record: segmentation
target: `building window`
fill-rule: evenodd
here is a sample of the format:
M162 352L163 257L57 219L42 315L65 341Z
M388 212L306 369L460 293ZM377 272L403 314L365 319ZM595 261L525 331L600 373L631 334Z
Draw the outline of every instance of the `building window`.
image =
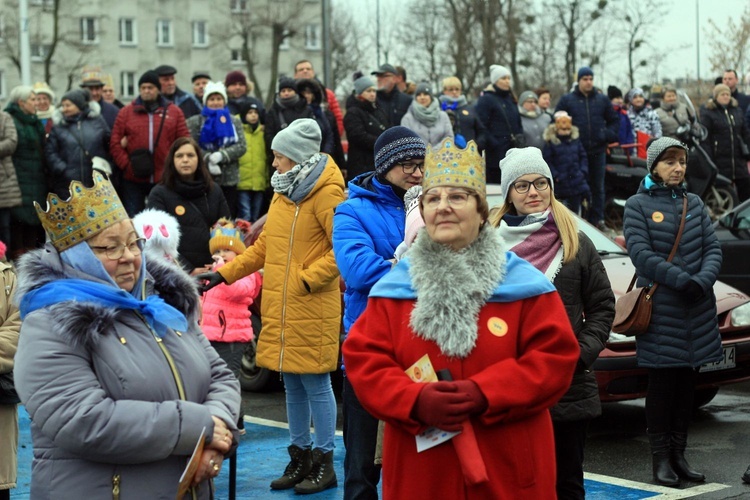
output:
M235 13L242 12L248 12L248 0L230 0L230 10Z
M30 44L30 54L31 60L37 62L42 61L46 58L49 53L50 45L46 44Z
M322 45L321 38L321 32L319 24L307 24L305 28L305 48L308 50L320 50Z
M242 56L242 50L240 49L232 49L231 51L231 55L230 59L232 64L236 65L240 64L244 64L245 62Z
M283 36L284 34L283 40L279 46L280 51L281 50L289 50L290 48L290 44L289 42L291 37L289 35L289 31L288 29L284 29Z
M96 18L90 17L85 17L80 19L81 42L85 44L94 44L98 43L98 35L97 31L98 23Z
M120 45L137 45L137 33L136 20L131 18L119 18L119 39Z
M206 21L195 21L192 23L193 33L193 46L198 47L207 47L209 38L208 34L207 23Z
M170 20L157 20L156 26L157 36L157 46L173 46L172 24Z
M127 98L132 98L136 96L136 76L134 72L130 72L122 71L120 77L121 75L121 79L120 96Z

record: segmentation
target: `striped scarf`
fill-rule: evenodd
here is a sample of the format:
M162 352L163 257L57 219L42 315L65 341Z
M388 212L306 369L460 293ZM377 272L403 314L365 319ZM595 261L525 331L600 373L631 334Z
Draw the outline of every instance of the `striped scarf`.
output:
M541 213L527 215L518 225L509 225L505 218L501 221L499 229L507 244L509 249L541 271L552 282L562 266L563 254L562 242L559 231L550 209Z

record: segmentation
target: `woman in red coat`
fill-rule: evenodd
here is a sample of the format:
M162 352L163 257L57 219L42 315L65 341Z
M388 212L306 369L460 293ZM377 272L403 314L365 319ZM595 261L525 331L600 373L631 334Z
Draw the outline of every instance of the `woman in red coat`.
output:
M555 462L553 433L549 410L568 389L580 351L560 298L549 281L531 265L506 250L495 229L486 223L489 211L485 195L484 164L472 140L463 151L448 138L436 148L428 148L420 209L426 222L406 256L371 291L367 308L350 332L343 346L347 374L361 402L370 413L386 422L383 453L383 497L390 498L555 498ZM451 439L418 452L416 436L431 427L446 431L461 431ZM426 355L442 381L419 383L412 380L430 371L421 359ZM421 373L404 373L418 363Z

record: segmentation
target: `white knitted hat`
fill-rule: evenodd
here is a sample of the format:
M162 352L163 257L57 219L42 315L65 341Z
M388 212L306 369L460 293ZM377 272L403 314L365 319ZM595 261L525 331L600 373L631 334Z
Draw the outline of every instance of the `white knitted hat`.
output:
M206 85L204 91L203 100L203 104L206 105L208 97L212 94L220 94L224 98L225 106L228 101L227 98L226 89L225 85L221 82L215 82L209 81Z
M535 173L545 177L550 181L550 185L554 190L554 183L549 167L543 158L541 150L535 147L528 147L524 148L513 148L508 151L504 159L499 162L501 173L501 191L503 200L507 200L509 190L511 185L523 175Z

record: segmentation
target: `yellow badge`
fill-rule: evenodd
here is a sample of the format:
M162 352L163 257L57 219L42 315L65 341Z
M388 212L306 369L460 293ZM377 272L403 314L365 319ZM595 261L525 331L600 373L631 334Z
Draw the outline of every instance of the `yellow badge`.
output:
M225 122L227 121L225 116L222 116L220 117L220 121L223 125L223 123L227 123Z
M180 216L184 214L185 212L185 207L181 205L177 205L179 206L175 207L175 213Z
M462 109L462 114L467 115L469 115L469 111L465 109L463 111Z
M496 317L491 317L487 323L487 327L492 334L498 337L504 337L508 332L508 326L506 322L500 318Z
M657 211L652 214L652 220L657 223L661 223L664 219L664 216L662 212Z

